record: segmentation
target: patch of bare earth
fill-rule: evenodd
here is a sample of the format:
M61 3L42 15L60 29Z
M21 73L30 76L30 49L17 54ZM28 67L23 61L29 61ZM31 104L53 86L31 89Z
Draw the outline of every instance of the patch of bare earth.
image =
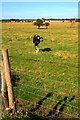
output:
M70 58L74 58L78 56L75 54L71 54L66 51L56 51L55 53L54 51L54 55L62 57L63 59Z

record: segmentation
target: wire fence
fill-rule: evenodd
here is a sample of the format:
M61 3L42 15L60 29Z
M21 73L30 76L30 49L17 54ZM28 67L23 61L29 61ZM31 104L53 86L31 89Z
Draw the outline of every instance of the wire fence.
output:
M40 118L41 119L51 120L55 118L55 119L62 118L72 118L79 119L79 112L80 110L79 105L79 101L80 99L78 93L78 66L79 68L78 63L74 63L74 65L70 64L72 63L65 64L63 61L63 63L59 63L58 61L58 65L56 61L55 62L49 61L45 61L33 59L27 59L30 61L36 61L36 63L42 62L40 63L44 64L43 63L57 64L58 67L67 67L65 68L70 70L68 71L71 71L71 75L72 73L74 77L72 78L76 79L74 83L73 80L67 80L67 78L66 79L64 83L64 80L59 82L61 84L57 84L56 82L60 80L56 80L54 83L53 88L53 90L48 88L52 87L51 85L47 86L45 91L46 81L45 83L45 87L44 84L45 78L36 78L41 81L41 85L38 84L38 81L26 81L28 83L23 82L22 84L21 79L18 83L17 77L19 77L15 74L22 75L24 79L25 77L25 81L26 80L28 75L29 79L33 79L34 78L34 74L29 74L24 70L21 69L17 70L17 73L16 72L16 70L12 69L13 72L14 70L15 77L16 81L15 79L16 85L17 83L19 88L20 87L18 90L16 89L18 98L22 100L25 99L26 102L31 105L28 110L26 105L26 109L28 112L27 117L30 118L32 116L38 119ZM69 87L69 89L66 94L66 92L63 88L63 90L60 88L64 86L64 85ZM74 71L72 71L73 68L76 68L75 73L74 75ZM72 91L72 93L69 92L70 88ZM55 89L59 87L59 91ZM64 92L63 96L62 93L62 92ZM68 77L70 77L70 75L66 77ZM56 84L56 87L54 87L55 85ZM73 92L76 91L75 93ZM29 115L31 114L31 116ZM22 96L24 97L21 97Z
M71 62L67 64L67 62L61 61L63 62L53 61L31 59L27 59L28 64L30 62L32 63L31 68L28 68L29 66L27 63L27 67L21 65L20 63L18 67L18 61L15 63L17 63L16 70L12 65L12 70L11 68L12 74L12 82L14 90L15 100L16 98L21 99L19 100L23 102L19 102L19 106L17 106L17 111L21 111L22 109L24 110L25 108L27 115L26 113L27 118L33 119L50 120L61 118L75 118L75 119L79 118L79 110L80 112L79 103L79 98L80 100L78 93L78 67L79 67L77 62L76 62L72 64ZM34 67L34 71L32 67L32 66L36 66L36 64L38 64L41 63L40 66L39 64L40 70L46 70L41 74L38 68L36 67ZM47 64L52 67L50 68L48 72L48 68L46 68ZM56 66L59 70L60 68L61 71L57 71L56 68ZM46 69L42 69L43 66L43 64ZM53 72L54 70L54 74L50 77L50 76ZM37 68L39 72L37 74ZM29 74L28 70L31 70ZM26 104L24 104L24 101L26 101ZM35 65L34 60L36 63ZM61 68L62 68L63 68L62 71ZM55 71L54 69L55 66ZM63 69L65 68L65 70ZM47 71L47 75L46 73ZM1 86L1 82L0 84ZM0 102L1 104L1 100ZM20 109L21 107L21 110Z

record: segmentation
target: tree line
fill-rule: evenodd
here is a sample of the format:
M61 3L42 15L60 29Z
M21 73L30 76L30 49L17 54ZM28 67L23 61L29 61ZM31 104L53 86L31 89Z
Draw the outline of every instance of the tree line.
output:
M22 22L26 21L24 22L32 22L38 20L36 19L1 19L0 21L5 22L9 22L13 21L18 22L22 21ZM43 18L40 19L47 21L54 20L54 21L59 20L65 20L63 21L68 20L70 21L71 20L77 21L75 22L80 22L80 19L78 18L72 18L68 19L70 18L62 19L58 19L54 18L56 19L52 18L49 19Z

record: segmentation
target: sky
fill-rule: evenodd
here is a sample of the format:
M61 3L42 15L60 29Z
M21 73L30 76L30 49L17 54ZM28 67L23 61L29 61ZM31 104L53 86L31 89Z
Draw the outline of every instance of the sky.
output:
M61 18L59 19L74 18L78 18L78 2L2 2L2 19L33 19L44 18L48 19L53 18L53 19L57 19Z

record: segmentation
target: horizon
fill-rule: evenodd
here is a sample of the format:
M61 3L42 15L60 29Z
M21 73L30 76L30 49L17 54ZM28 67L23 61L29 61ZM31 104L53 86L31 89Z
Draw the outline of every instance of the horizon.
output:
M63 18L65 19L61 18L50 18L48 19L44 18L45 20L68 20L75 19L73 20L78 19L80 19L80 18ZM4 18L6 19L0 19L1 20L35 20L39 19L37 17L36 19L30 18L31 19L27 18L23 18L25 19L19 18L21 19L14 18L8 19ZM43 18L39 18L40 19L44 19Z

